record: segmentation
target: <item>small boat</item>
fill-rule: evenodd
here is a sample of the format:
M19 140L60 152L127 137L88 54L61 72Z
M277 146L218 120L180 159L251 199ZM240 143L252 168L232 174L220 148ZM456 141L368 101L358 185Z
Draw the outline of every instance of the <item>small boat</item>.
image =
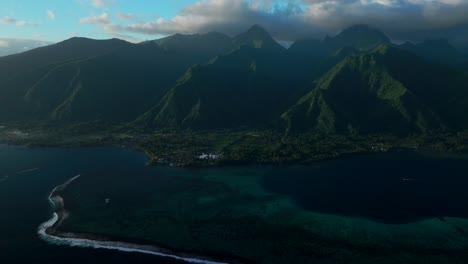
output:
M411 178L404 178L401 180L406 181L415 181L415 179Z

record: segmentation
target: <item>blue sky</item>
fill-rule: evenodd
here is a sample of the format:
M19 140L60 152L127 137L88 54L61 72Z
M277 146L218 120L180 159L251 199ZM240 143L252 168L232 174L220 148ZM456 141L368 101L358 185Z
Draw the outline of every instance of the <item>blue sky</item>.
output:
M280 41L292 41L308 37L321 38L327 34L332 35L349 26L357 24L367 24L382 30L395 40L411 40L416 41L429 38L447 38L460 43L468 43L468 0L0 0L0 38L14 38L46 40L55 42L75 36L103 39L115 37L134 42L156 38L177 33L203 33L211 31L217 31L230 35L237 34L258 23L271 33L274 38Z
M108 33L103 31L91 24L83 24L79 22L81 18L107 13L112 18L117 19L118 14L131 14L141 20L154 20L160 17L169 19L174 16L179 12L188 4L195 2L194 0L165 0L161 1L157 0L122 0L108 1L104 0L100 1L82 0L0 0L0 18L10 18L16 21L13 23L4 23L0 24L0 32L2 38L12 38L37 39L51 41L59 41L75 35L96 38L108 38L112 36ZM129 34L138 38L153 38L158 37L142 34ZM125 21L118 21L124 24Z

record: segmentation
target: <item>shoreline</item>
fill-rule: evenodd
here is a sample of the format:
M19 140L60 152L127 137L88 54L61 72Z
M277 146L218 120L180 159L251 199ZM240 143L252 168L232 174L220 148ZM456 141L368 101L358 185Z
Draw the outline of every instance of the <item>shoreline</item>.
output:
M346 156L371 154L402 150L409 150L450 153L454 155L468 154L468 131L456 133L443 133L400 136L384 134L354 135L324 135L309 133L285 136L282 132L266 130L199 131L188 133L181 131L159 131L147 132L137 131L105 130L97 132L92 129L81 133L65 127L57 127L57 131L50 133L50 130L40 127L20 127L13 125L10 129L0 131L0 144L31 147L72 148L105 147L115 147L145 153L147 165L152 166L191 167L195 168L260 164L261 165L305 165L323 161L338 159ZM198 158L204 153L216 153L217 157L213 159L202 159ZM28 136L18 136L11 131L20 131Z
M120 241L116 241L101 239L97 237L93 238L89 235L60 232L56 230L67 217L69 213L65 210L63 197L61 197L59 193L64 190L67 186L80 177L80 175L77 175L66 182L54 188L49 195L48 200L54 211L51 218L41 224L38 228L37 233L41 239L50 244L55 245L64 245L74 247L100 249L115 250L123 252L138 253L174 259L189 263L206 264L226 264L229 262L217 261L207 257L187 254L179 253L163 248L152 245L145 245Z

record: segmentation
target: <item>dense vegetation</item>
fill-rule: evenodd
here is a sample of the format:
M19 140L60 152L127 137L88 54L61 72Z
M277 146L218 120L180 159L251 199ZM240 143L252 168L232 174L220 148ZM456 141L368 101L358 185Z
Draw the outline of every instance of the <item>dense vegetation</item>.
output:
M161 144L172 142L185 154L173 154L161 160L177 160L176 164L194 164L193 157L203 151L214 151L222 153L225 161L303 161L369 149L373 136L392 140L382 140L392 147L402 146L394 140L433 139L445 134L457 139L461 150L466 143L458 135L468 128L468 74L465 67L467 60L454 48L444 41L429 41L418 44L393 45L385 34L362 24L346 29L335 37L328 37L323 40L299 40L286 50L264 30L256 25L246 32L232 38L220 33L211 33L199 35L176 35L158 40L132 44L116 39L101 41L78 38L73 38L57 44L10 56L0 58L0 125L8 127L2 131L2 141L43 142L62 142L60 133L83 143L92 144L87 135L93 134L100 139L105 135L111 135L113 143L136 146L151 153L160 153ZM14 130L22 127L42 135L53 128L54 139L18 134ZM236 138L241 135L234 145L221 147L224 138ZM250 133L259 134L263 141L251 140ZM131 135L133 139L115 140L121 134ZM194 142L187 139L188 133L199 139ZM314 146L329 143L331 147ZM344 141L348 147L338 147ZM359 142L369 142L364 148ZM218 139L210 141L213 134ZM454 149L446 144L445 149Z
M289 129L298 130L311 129L328 133L348 133L353 134L384 133L390 131L396 134L407 134L414 131L422 132L442 130L448 127L457 128L466 127L467 118L457 114L463 113L463 109L467 109L466 100L468 96L468 83L460 81L457 77L457 73L443 68L426 63L416 56L403 50L385 45L382 45L365 54L349 56L333 68L317 81L316 88L299 100L299 102L284 114L283 118L287 121Z
M468 152L468 82L467 61L446 42L436 41L396 46L380 31L360 25L345 30L337 36L318 40L300 40L286 50L258 25L233 38L217 33L194 35L177 35L154 41L132 44L116 39L103 41L75 38L50 46L15 55L0 58L0 143L28 144L34 146L86 146L109 145L134 148L146 152L151 164L178 166L287 163L311 163L350 154L381 152L403 148L456 152ZM241 258L262 263L306 262L332 256L334 263L366 254L369 263L395 254L402 262L411 262L415 256L443 258L452 247L439 251L417 247L405 238L401 239L407 252L401 252L390 244L375 248L359 241L353 244L343 235L354 231L366 239L373 238L362 230L368 223L348 232L347 221L333 217L322 219L300 210L283 196L260 192L259 181L253 177L227 177L213 178L173 177L119 180L114 174L104 173L99 177L89 177L65 192L67 208L73 212L62 230L131 239L190 251ZM451 229L458 237L465 229L454 223ZM332 237L322 223L331 224L337 236ZM130 199L124 195L130 193L137 195ZM112 202L103 203L113 194ZM337 229L330 220L340 224ZM463 258L452 254L453 259Z

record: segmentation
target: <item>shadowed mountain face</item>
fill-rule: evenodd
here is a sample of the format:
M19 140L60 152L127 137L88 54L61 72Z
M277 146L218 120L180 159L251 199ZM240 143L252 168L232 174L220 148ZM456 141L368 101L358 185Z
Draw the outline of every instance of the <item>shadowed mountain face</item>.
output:
M0 92L4 101L0 109L0 118L8 120L26 120L30 118L63 121L90 121L94 120L117 121L131 121L143 113L155 103L190 66L207 61L221 52L225 52L231 49L232 41L225 42L221 35L208 34L203 37L177 36L165 39L164 43L148 42L140 44L132 44L118 40L101 41L78 38L73 38L51 46L12 56L0 58L0 69L4 70L1 81L3 88ZM193 48L181 52L184 46ZM214 43L212 39L221 39Z
M37 117L32 115L33 109L29 107L25 103L28 94L44 81L51 80L51 86L58 87L60 93L65 88L64 83L70 83L76 74L67 74L59 69L65 66L87 60L103 54L106 54L124 47L133 45L124 41L115 39L107 40L94 40L83 38L72 38L63 42L22 53L0 58L0 119L5 120L21 120L34 119ZM53 91L52 97L58 97L61 95ZM55 72L60 73L55 77L50 77ZM46 102L50 98L45 98Z
M0 80L10 79L15 76L33 70L55 64L67 62L68 61L89 58L110 52L112 51L131 44L121 40L116 39L106 40L95 40L83 38L72 38L65 41L52 45L36 49L22 53L8 56L0 58Z
M275 41L263 28L257 25L254 25L245 32L238 35L232 38L221 33L216 32L212 32L204 34L185 35L179 34L153 41L166 51L177 53L183 53L190 56L199 53L210 53L212 58L213 57L232 51L244 45L253 48L274 51L285 51L286 49Z
M327 37L323 42L334 50L344 47L352 47L358 50L370 50L381 44L390 44L391 42L389 38L385 34L380 31L376 29L371 28L366 25L358 25L351 27L344 30L334 38Z
M203 65L192 67L165 96L158 104L138 119L136 123L159 127L227 128L232 127L263 127L274 123L281 111L286 110L287 104L294 102L289 98L298 98L298 83L293 77L295 76L288 67L290 61L286 53L286 49L277 43L264 29L256 25L246 32L235 37L232 43L237 49L228 54L219 56L208 63Z
M256 25L234 38L218 33L211 33L196 35L176 35L158 40L134 44L119 40L96 40L73 38L57 44L10 56L0 57L0 122L17 121L35 121L64 123L100 121L113 122L132 122L144 127L169 128L281 128L280 124L285 122L289 131L303 132L311 130L332 133L371 133L384 132L402 134L438 130L467 128L468 123L464 114L468 108L467 75L444 66L435 66L431 62L455 58L458 53L446 42L430 41L415 45L393 46L383 33L367 26L359 25L344 30L336 36L320 40L304 40L296 42L288 51L276 42L264 29Z
M412 132L425 132L431 130L440 130L449 127L458 127L467 125L467 119L462 117L454 118L462 109L466 109L466 99L468 86L459 80L456 72L426 63L416 56L401 49L383 45L369 53L351 56L347 57L319 79L315 88L308 94L302 98L282 116L291 131L302 131L311 129L328 133L380 133L388 131L399 134L406 134ZM452 102L448 106L445 102Z
M0 120L49 120L75 122L98 120L122 122L133 120L156 104L183 73L193 65L206 62L218 55L226 53L242 45L252 46L256 43L265 43L256 48L283 50L264 30L256 26L235 39L219 33L211 33L200 35L176 35L159 40L145 42L137 45L114 39L101 41L81 38L73 38L51 46L12 56L0 58L1 80L2 87L1 92Z
M201 56L205 61L207 57L212 58L216 56L230 51L234 49L233 39L221 33L213 32L205 34L187 35L178 34L154 41L156 43L164 50L170 53L176 53L183 54L186 56Z
M29 89L23 99L27 108L40 118L50 118L57 121L86 121L90 120L129 121L135 118L147 109L155 99L163 95L164 91L194 62L188 58L171 56L163 51L160 47L154 44L142 46L134 45L122 48L114 52L85 60L73 61L52 69L46 76Z
M409 42L404 43L400 47L404 49L408 50L419 56L428 60L432 62L450 65L456 66L464 63L463 54L448 42L448 40L441 39L439 40L428 40L417 44L413 44Z
M390 44L391 42L389 38L382 32L365 25L358 25L345 29L341 33L334 37L326 37L324 40L310 39L301 40L294 43L289 50L294 53L299 53L314 57L326 57L337 52L338 51L343 48L349 47L359 51L368 51L382 44Z
M286 49L276 42L264 29L257 25L255 25L246 32L235 37L233 41L235 46L240 47L238 46L246 45L253 48L260 49L268 50L274 52L283 51Z
M254 127L260 127L273 122L276 118L296 94L297 85L288 73L287 65L283 64L286 59L283 53L273 53L268 50L259 49L248 46L243 46L227 55L220 56L207 64L191 68L166 95L160 103L137 121L156 127L176 126L202 128L224 128L245 126Z

